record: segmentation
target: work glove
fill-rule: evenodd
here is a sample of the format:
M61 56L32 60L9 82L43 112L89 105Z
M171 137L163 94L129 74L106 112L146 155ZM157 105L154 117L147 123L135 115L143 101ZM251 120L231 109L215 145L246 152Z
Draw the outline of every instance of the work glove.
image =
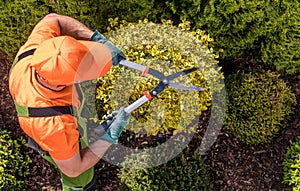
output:
M114 112L109 116L108 116L106 120L108 120L107 122L109 123L109 120L112 120L112 122L111 124L107 130L104 135L103 135L98 139L103 140L113 144L117 144L118 143L118 139L126 125L128 124L131 116L124 111L124 107L121 107L118 112ZM100 126L95 129L95 132L100 131L103 129ZM97 129L98 128L100 129Z
M91 38L89 39L92 41L101 43L106 45L109 49L111 53L112 57L112 65L114 66L118 65L119 61L126 58L123 52L117 47L109 41L97 30L95 30L95 31Z

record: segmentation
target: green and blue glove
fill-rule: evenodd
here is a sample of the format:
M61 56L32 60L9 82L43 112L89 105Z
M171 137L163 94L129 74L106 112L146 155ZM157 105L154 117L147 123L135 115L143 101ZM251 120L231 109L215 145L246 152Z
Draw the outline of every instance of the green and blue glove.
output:
M120 60L125 59L127 59L126 58L123 52L117 47L109 41L97 30L95 30L95 31L91 38L90 37L90 41L98 42L106 45L109 49L111 53L112 57L112 65L114 66L118 65Z
M122 132L125 127L129 122L131 115L126 113L124 110L124 107L121 107L118 112L113 112L109 117L108 115L107 120L113 120L111 124L107 130L104 135L103 135L98 139L103 140L113 144L117 144L118 143L118 139ZM96 133L98 129L96 127ZM100 132L103 129L99 129ZM100 128L100 127L101 126L97 127Z

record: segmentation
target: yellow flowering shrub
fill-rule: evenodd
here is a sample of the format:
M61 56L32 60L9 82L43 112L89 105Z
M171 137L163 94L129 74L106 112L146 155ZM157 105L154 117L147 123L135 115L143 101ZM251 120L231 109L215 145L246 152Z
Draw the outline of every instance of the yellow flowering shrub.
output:
M189 22L183 20L181 24L177 27L173 26L171 21L167 20L162 20L163 24L156 24L148 22L146 19L137 23L129 23L125 21L120 21L117 19L110 19L111 27L107 28L108 32L105 36L123 51L126 56L126 59L149 67L164 73L166 76L182 70L197 67L201 67L201 69L186 76L182 76L175 81L182 83L187 86L191 85L206 88L206 91L187 91L174 89L169 87L152 99L132 112L132 118L127 128L137 133L145 133L148 135L155 135L159 132L164 132L169 129L174 129L174 134L178 131L183 130L203 111L207 110L211 103L212 96L212 92L216 91L220 91L223 85L219 83L223 76L220 72L215 59L217 56L211 53L212 50L208 50L207 46L209 42L214 41L202 30L190 31ZM150 91L158 85L159 80L149 75L143 77L140 72L133 69L122 67L113 67L109 73L97 81L96 99L98 116L101 116L103 120L108 114L122 106L127 106L143 96L143 91Z

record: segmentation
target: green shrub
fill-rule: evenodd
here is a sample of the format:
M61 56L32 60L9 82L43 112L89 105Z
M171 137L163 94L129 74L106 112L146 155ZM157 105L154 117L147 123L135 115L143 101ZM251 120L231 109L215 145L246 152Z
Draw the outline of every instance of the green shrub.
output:
M189 23L185 21L179 24L179 28L172 26L172 21L163 21L166 25L160 25L151 23L146 20L135 23L130 23L116 19L110 19L112 25L108 30L114 30L107 34L110 40L123 50L127 59L150 67L161 71L168 75L180 70L199 66L203 66L203 70L191 74L187 77L180 79L183 82L206 88L211 91L193 92L195 91L177 91L171 88L167 88L160 94L149 102L140 107L132 113L133 118L127 127L137 133L142 130L146 131L148 135L155 135L159 132L163 132L171 128L175 129L174 133L185 128L194 117L209 107L211 100L211 92L219 91L223 86L223 84L218 84L222 78L222 74L218 72L218 68L215 67L216 63L215 58L204 44L208 44L212 39L201 30L193 31L188 31L189 27ZM122 73L118 66L112 69L108 74L98 80L98 87L96 93L98 116L104 117L113 111L113 105L115 110L124 104L131 103L143 96L142 91L151 91L158 83L157 79L141 77L139 73L131 69L122 69ZM189 47L189 43L181 44L184 39L192 40L192 36L199 39L199 48L194 47L197 53L193 54L194 50ZM178 41L177 34L172 34L173 30L179 31L186 30L187 36L182 35ZM172 46L163 43L154 44L156 39L170 42L175 41L176 45ZM180 46L185 51L190 49L192 53L189 56L177 49L176 46ZM200 58L199 63L195 63L194 57ZM155 111L155 115L150 116L152 110ZM157 103L153 104L155 108L151 107L150 103ZM119 30L115 29L122 28Z
M300 25L299 27L300 19L300 5L299 1L284 1L284 3L281 3L281 9L279 13L278 17L270 19L272 22L267 22L267 31L270 31L262 43L261 52L261 57L258 57L259 60L262 59L264 63L273 63L278 71L284 71L290 74L298 74L300 78L300 57L299 53L300 39Z
M300 5L299 1L281 0L268 1L262 0L249 1L239 0L229 0L225 1L215 0L211 0L205 7L203 12L199 13L203 18L191 23L199 28L204 29L215 39L214 44L217 50L224 49L220 54L220 58L224 60L237 60L243 58L251 59L257 63L271 64L276 67L279 71L285 71L289 73L293 73L300 72L300 67L298 49L300 41L299 35ZM233 62L228 62L232 64Z
M231 130L232 133L243 142L251 144L265 143L269 141L277 134L279 130L285 126L288 120L295 102L295 96L286 85L283 80L279 79L277 74L267 71L268 72L252 73L247 74L238 72L238 73L230 75L225 81L227 92L227 110L225 122L225 127Z
M28 165L30 163L30 159L28 153L24 152L23 148L26 142L22 137L21 139L13 140L8 132L4 130L0 130L0 162L1 160L0 167L0 190L22 190L26 182L25 177L29 174L29 170Z
M210 177L208 169L208 166L204 164L203 158L197 152L191 153L185 151L170 161L161 165L150 168L137 168L136 160L126 160L127 165L134 168L120 168L118 175L121 183L120 190L141 191L157 191L166 190L170 191L193 190L211 190L210 183ZM142 159L137 161L142 162L146 163L150 161L155 162L155 155L151 157L143 157L143 153L138 155Z
M289 148L288 149L286 155L285 153L285 158L283 164L284 168L283 179L283 183L293 186L293 191L299 191L300 189L300 141L298 140L298 141L293 143L293 145ZM297 138L299 139L300 137Z

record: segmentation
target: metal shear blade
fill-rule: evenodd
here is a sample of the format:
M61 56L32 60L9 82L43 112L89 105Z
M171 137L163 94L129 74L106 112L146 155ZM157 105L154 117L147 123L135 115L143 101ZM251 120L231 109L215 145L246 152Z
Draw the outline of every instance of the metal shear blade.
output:
M151 68L126 60L121 60L119 64L134 69L141 71L143 76L149 74L159 79L164 85L163 89L159 88L160 91L159 92L155 91L157 93L161 92L162 90L168 86L174 88L184 90L201 91L206 90L205 88L194 86L185 86L184 84L177 82L172 82L172 80L182 76L187 75L190 73L201 69L200 67L196 67L189 69L184 70L179 72L177 72L168 76L166 76L161 72ZM158 86L162 86L161 82Z
M177 89L185 90L194 91L202 91L206 90L205 88L194 86L185 86L184 84L177 82L169 82L169 87L171 87Z

